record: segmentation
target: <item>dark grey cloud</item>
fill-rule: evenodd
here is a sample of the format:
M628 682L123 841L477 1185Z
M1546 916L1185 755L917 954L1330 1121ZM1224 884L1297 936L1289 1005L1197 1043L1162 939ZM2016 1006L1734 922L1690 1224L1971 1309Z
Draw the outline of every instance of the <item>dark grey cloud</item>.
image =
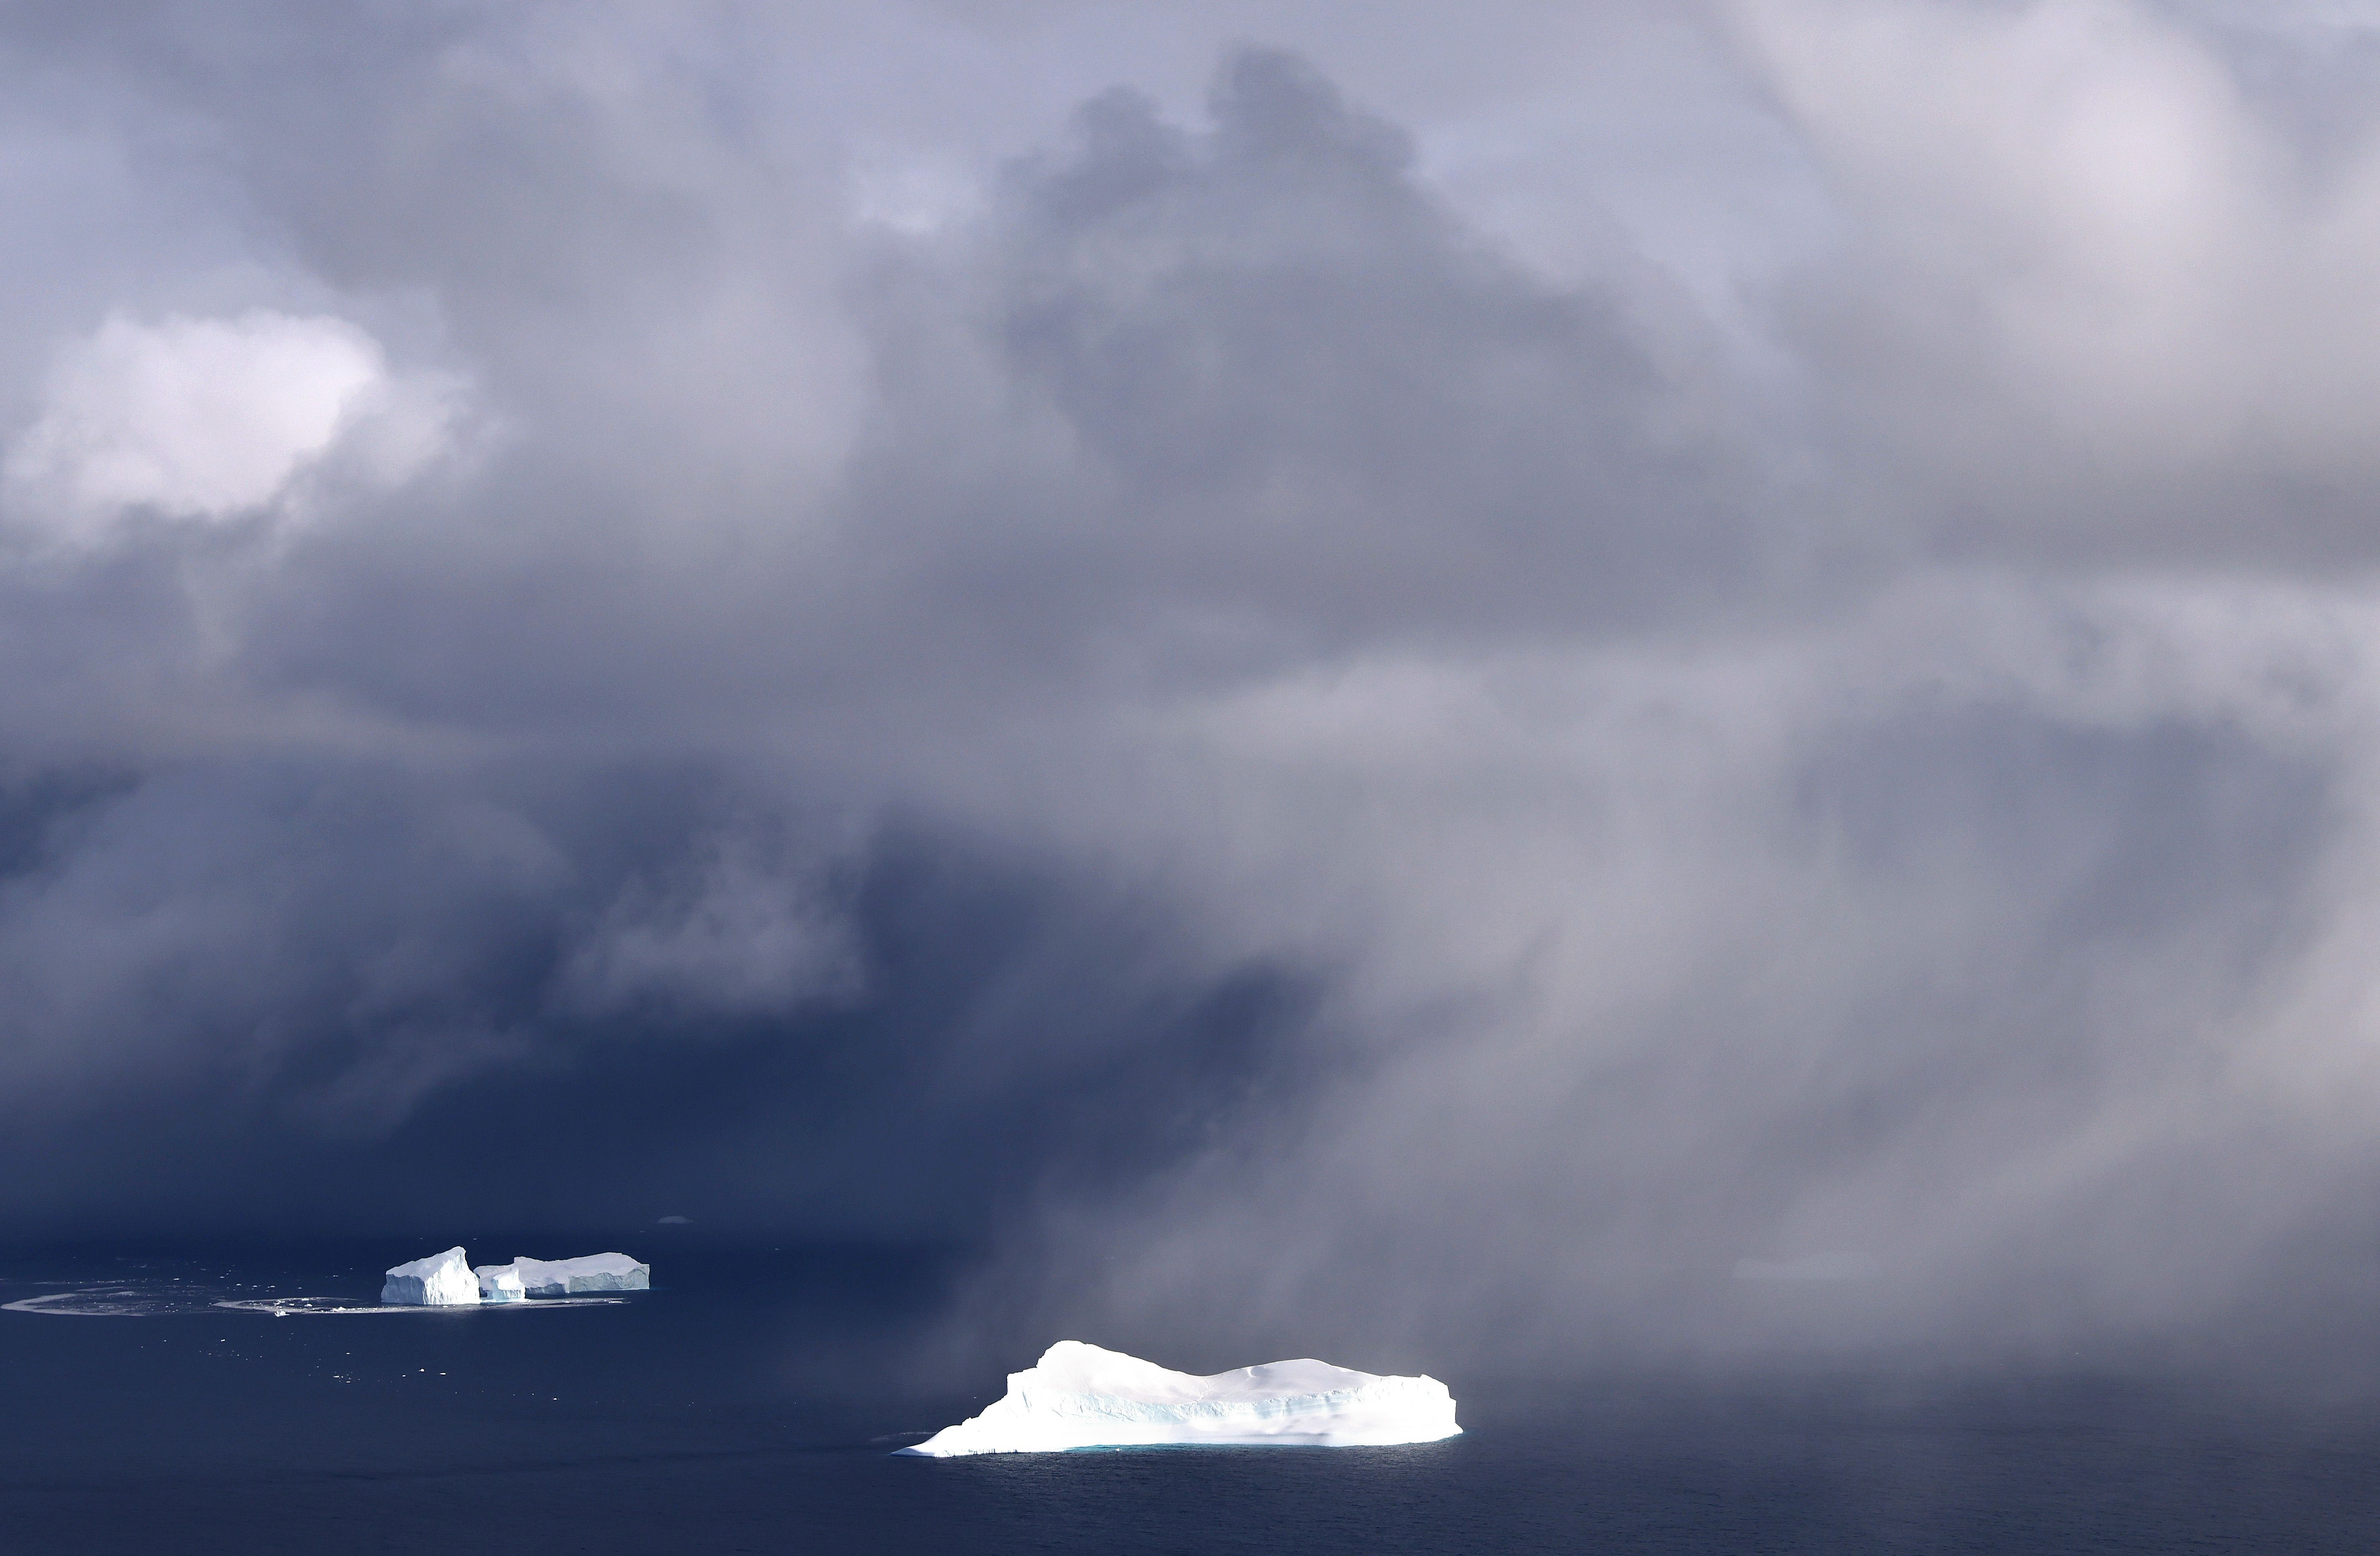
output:
M1254 49L1201 8L885 6L868 20L775 7L29 7L0 57L13 287L0 346L0 1222L14 1230L591 1225L682 1212L723 1234L944 1239L975 1258L945 1336L962 1345L1075 1327L1125 1343L1500 1361L1826 1344L2063 1346L2338 1327L2369 1282L2372 859L2365 259L2377 235L2356 53L2317 22L2073 1L1844 4L1499 8L1455 33L1418 10L1355 37L1333 7L1287 7Z

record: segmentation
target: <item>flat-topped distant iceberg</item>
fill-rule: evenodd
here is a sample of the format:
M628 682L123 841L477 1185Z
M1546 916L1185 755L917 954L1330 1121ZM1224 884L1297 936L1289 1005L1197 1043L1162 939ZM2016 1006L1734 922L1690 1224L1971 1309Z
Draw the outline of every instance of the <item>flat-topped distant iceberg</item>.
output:
M616 1252L551 1261L519 1258L508 1264L470 1267L464 1248L459 1246L387 1270L381 1303L395 1306L443 1306L515 1303L528 1297L549 1297L650 1289L650 1266Z
M386 1272L380 1301L387 1305L425 1306L476 1305L481 1300L480 1282L468 1263L464 1248L459 1246L441 1253L391 1268Z
M1051 1346L1034 1368L1010 1376L1007 1394L982 1413L900 1453L929 1456L1065 1451L1088 1448L1166 1444L1359 1446L1430 1442L1459 1434L1454 1402L1444 1384L1429 1377L1377 1376L1309 1359L1281 1361L1198 1378L1082 1342L1063 1341Z
M610 1252L592 1256L549 1261L521 1257L515 1259L511 1268L516 1271L527 1296L542 1297L650 1289L650 1267L624 1254Z

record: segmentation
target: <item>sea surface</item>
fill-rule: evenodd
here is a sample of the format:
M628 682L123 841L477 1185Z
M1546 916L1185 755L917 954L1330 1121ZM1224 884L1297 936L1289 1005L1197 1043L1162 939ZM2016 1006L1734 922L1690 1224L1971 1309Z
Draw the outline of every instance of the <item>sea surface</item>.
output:
M2380 1550L2380 1407L2366 1399L2283 1400L2168 1377L1830 1371L1718 1379L1612 1372L1558 1382L1451 1375L1466 1431L1451 1441L1396 1449L1191 1449L934 1461L892 1452L989 1404L1003 1382L941 1396L900 1385L900 1358L935 1300L934 1270L880 1249L631 1247L655 1264L656 1289L614 1302L395 1315L322 1310L372 1302L382 1265L431 1249L85 1247L1 1249L0 1426L0 1552L56 1553L689 1552L2373 1552ZM480 1260L594 1250L473 1245Z

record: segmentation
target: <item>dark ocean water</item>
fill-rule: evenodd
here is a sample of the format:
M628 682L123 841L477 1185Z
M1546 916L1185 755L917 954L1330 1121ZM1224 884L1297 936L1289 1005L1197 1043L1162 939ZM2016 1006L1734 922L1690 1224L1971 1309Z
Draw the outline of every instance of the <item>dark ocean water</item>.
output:
M385 1248L215 1252L88 1248L0 1251L0 1302L128 1309L111 1316L0 1310L0 1552L72 1552L690 1551L1181 1552L2373 1552L2380 1550L2380 1410L2368 1401L2286 1404L2168 1378L1830 1374L1724 1381L1618 1374L1553 1384L1451 1376L1466 1434L1444 1443L1385 1450L1184 1450L942 1461L887 1456L898 1445L981 1408L1002 1380L969 1396L925 1397L880 1382L931 1302L932 1271L894 1256L851 1250L652 1250L658 1289L617 1304L548 1310L287 1317L212 1306L266 1295L373 1295ZM483 1262L517 1250L474 1246Z

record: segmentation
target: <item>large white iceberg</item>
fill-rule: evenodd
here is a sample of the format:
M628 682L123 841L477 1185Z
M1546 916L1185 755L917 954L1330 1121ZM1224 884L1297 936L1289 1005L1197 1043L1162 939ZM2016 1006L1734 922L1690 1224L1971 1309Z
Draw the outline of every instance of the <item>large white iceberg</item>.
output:
M517 1257L512 1264L528 1296L547 1297L593 1293L646 1290L650 1288L650 1267L622 1253L609 1253L550 1261Z
M1444 1384L1429 1377L1377 1376L1309 1359L1281 1361L1198 1378L1078 1341L1054 1343L1031 1369L1010 1375L1008 1393L982 1413L900 1453L941 1456L1161 1444L1383 1445L1434 1441L1459 1434L1454 1403Z
M386 1272L381 1297L382 1304L424 1306L475 1305L480 1301L480 1284L468 1263L464 1248L458 1246L442 1253L391 1268Z
M479 1267L474 1269L480 1302L492 1304L522 1301L526 1294L525 1285L515 1266L507 1264Z

